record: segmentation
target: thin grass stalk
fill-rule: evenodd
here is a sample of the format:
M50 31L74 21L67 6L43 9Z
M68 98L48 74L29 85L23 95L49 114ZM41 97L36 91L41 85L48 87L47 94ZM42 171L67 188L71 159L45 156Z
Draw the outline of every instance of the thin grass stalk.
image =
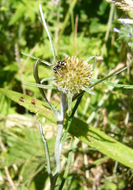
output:
M112 3L111 6L109 16L107 27L107 30L105 36L104 43L101 54L101 57L103 57L106 45L107 40L108 42L109 35L111 28L113 18L115 7L114 3L113 5Z
M42 7L40 3L39 2L39 7L42 20L43 24L44 27L48 36L50 43L53 56L54 60L55 62L56 60L56 56L55 51L51 38L48 28L46 23L42 9Z
M72 0L72 4L71 2L70 5L65 17L62 28L61 32L61 36L62 35L65 29L67 24L72 11L74 8L76 4L77 0Z

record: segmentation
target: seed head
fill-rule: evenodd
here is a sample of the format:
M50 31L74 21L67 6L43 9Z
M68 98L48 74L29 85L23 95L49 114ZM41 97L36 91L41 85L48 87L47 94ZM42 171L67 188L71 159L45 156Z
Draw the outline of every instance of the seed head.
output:
M80 92L89 86L90 82L90 79L92 75L92 64L90 64L83 62L80 58L79 60L76 56L74 57L68 57L63 60L65 61L58 61L57 65L53 68L55 81L57 88L61 91L62 91L66 93L70 92L73 94L75 94Z

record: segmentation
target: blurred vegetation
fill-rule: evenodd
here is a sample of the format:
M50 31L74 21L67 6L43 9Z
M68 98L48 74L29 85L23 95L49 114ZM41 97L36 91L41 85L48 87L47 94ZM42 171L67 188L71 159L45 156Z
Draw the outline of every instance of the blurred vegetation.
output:
M85 1L81 0L48 0L41 2L45 16L54 44L57 56L61 59L66 55L70 56L75 55L82 58L84 60L91 56L97 55L100 61L96 63L96 67L94 71L94 78L99 79L104 77L112 71L114 71L123 66L128 66L128 69L118 75L113 76L111 79L112 84L123 84L132 85L133 77L132 64L133 60L132 56L133 46L133 27L129 25L122 25L117 18L133 18L133 15L118 9L104 0L89 0ZM48 38L41 22L39 10L38 1L34 0L26 1L28 0L0 0L0 87L8 90L12 90L26 94L34 98L42 99L38 88L23 84L26 82L35 83L33 76L33 67L35 60L21 53L26 53L52 63L52 54ZM44 151L36 120L37 116L31 112L0 94L0 148L1 152L0 157L0 190L7 190L11 189L24 190L39 190L48 189L49 183L46 167ZM90 126L97 127L108 135L131 148L133 147L133 102L132 89L118 88L113 85L101 84L96 86L94 90L95 95L91 95L85 94L76 114L76 117ZM81 142L79 139L75 138L73 151L72 162L64 189L70 189L74 190L79 189L116 190L133 189L133 170L113 160L102 154L93 148ZM42 118L44 129L48 142L52 159L56 128L54 121ZM40 78L48 78L51 74L51 68L45 66L42 63L39 69L39 74ZM68 134L68 139L63 150L62 165L65 166L71 142L71 138ZM47 90L48 97L58 107L59 97L55 91ZM114 26L123 32L119 33L113 32ZM60 178L62 179L64 171L64 166ZM128 35L129 27L131 35Z

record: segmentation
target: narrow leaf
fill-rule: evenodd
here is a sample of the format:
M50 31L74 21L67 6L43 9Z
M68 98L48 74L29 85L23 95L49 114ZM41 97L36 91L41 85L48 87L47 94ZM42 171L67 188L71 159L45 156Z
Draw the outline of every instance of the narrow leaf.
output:
M24 84L30 86L37 87L45 89L50 89L57 90L57 87L53 85L46 85L34 83L26 82L24 82ZM43 82L44 82L44 81L43 80Z
M90 56L89 58L84 61L84 63L88 63L90 60L95 59L96 59L96 56Z
M108 81L104 81L104 85L105 84L115 87L120 88L133 89L133 85L120 84L116 84L112 82Z
M22 54L35 60L39 59L38 58L38 57L33 56L29 54L22 52L21 51ZM40 59L40 63L41 62L49 66L51 66L53 65L48 62Z
M117 141L113 138L107 135L103 132L98 129L87 125L87 124L80 120L76 118L75 118L72 123L70 129L69 127L69 132L73 135L80 139L82 141L89 145L91 147L95 149L113 159L123 164L124 165L133 169L133 149L132 149L125 145Z
M46 103L36 99L27 95L10 90L0 88L0 93L6 96L15 102L24 107L30 111L34 113L37 113L43 116L47 119L53 122L55 122L54 117L53 118L52 112Z

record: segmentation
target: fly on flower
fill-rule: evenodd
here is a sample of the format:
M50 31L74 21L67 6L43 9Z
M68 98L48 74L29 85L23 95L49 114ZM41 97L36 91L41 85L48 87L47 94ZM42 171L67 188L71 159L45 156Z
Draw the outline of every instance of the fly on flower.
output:
M55 74L59 74L59 72L58 71L63 69L63 67L64 69L66 65L66 61L64 60L62 61L58 61L56 65L56 66L53 67L54 72Z
M79 59L75 56L71 56L73 57L68 57L65 59L64 60L66 61L58 61L56 66L53 68L54 74L55 85L56 85L58 89L66 93L71 92L69 93L75 94L80 92L88 87L90 83L90 79L92 75L92 64L85 63L80 59Z

